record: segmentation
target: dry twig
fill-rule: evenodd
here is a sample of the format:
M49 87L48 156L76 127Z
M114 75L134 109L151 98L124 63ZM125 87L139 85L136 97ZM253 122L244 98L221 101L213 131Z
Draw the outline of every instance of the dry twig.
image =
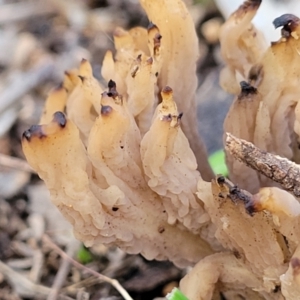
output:
M49 1L41 1L27 2L23 1L25 2L21 2L10 4L0 5L0 25L2 25L13 22L21 21L42 15L51 14L55 12L55 8L53 5L49 5Z
M53 61L49 61L47 60L40 65L28 71L15 76L13 81L9 84L8 84L7 88L2 91L0 95L0 115L5 111L11 107L18 101L22 98L22 96L45 80L50 78L52 76L54 69L54 65Z
M53 300L57 299L57 294L58 296L59 291L62 287L69 272L70 268L70 263L71 263L70 259L68 259L64 257L62 257L63 260L57 273L52 286L52 290L50 294L48 296L47 300ZM66 255L71 258L74 257L75 254L78 249L80 242L74 239L72 239L67 246L67 250Z
M36 1L32 2L26 1L28 2L20 2L11 4L7 4L1 5L0 10L0 25L2 25L13 22L21 21L35 17L39 16L52 14L56 11L52 4L50 6L48 1Z
M227 132L225 148L237 159L248 166L269 178L278 183L281 184L284 189L293 193L296 197L300 197L300 167L296 164L287 159L261 150L255 146L251 143L241 139L237 138Z
M18 158L13 157L3 154L0 153L0 166L8 167L14 169L28 172L32 173L36 173L29 165L27 162Z
M78 291L81 290L86 289L92 286L101 282L103 281L93 276L88 277L80 281L70 285L61 290L72 296L78 294Z
M33 299L35 298L40 299L44 299L50 294L51 290L50 288L40 285L34 283L27 278L12 269L0 260L0 273L4 275L4 276L12 286L17 294L20 296ZM68 300L73 299L67 296L59 295L57 299L60 300Z
M63 258L70 261L74 266L80 269L84 270L89 273L103 281L109 283L114 287L116 288L118 292L122 295L125 300L133 300L126 290L124 289L116 279L112 279L93 270L88 268L76 261L72 258L66 253L62 250L46 235L44 235L43 238L44 242L48 243L51 247L53 249Z

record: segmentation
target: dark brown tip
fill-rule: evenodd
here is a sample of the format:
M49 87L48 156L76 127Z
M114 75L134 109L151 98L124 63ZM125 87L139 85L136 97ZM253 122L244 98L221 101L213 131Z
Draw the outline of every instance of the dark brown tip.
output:
M263 74L263 65L259 64L255 64L250 70L248 76L248 78L251 83L255 83L259 82L262 78Z
M169 122L171 122L173 119L174 117L174 119L177 118L177 125L179 125L182 117L183 115L183 113L178 114L180 115L173 115L171 114L165 115L162 117L162 121Z
M166 115L165 114L162 118L162 121L171 122L172 120L172 115L170 114Z
M159 50L161 45L161 41L162 37L160 33L156 33L153 39L154 43L154 53L157 54Z
M118 96L118 93L116 89L116 84L113 80L109 80L108 84L108 88L109 90L107 94L109 97L113 97L114 98Z
M218 176L217 179L217 183L220 185L226 184L225 183L226 180L225 177L221 175L222 176Z
M246 0L238 9L234 14L238 17L241 18L243 18L245 14L246 13L250 11L256 11L259 7L262 1L263 0Z
M273 21L273 24L275 28L287 26L289 27L294 25L298 25L300 20L299 19L299 18L292 14L283 14L283 15L277 18Z
M101 115L105 115L103 116L109 115L112 111L113 110L112 107L107 105L108 106L101 105Z
M78 76L82 82L83 83L85 79L85 77L80 75L78 75Z
M219 186L221 193L219 195L220 198L224 198L224 192L221 191L225 191L225 197L229 197L230 198L232 202L236 203L241 202L245 205L246 212L252 216L255 211L253 209L252 211L253 205L249 205L253 203L253 196L248 192L237 187L239 186L235 185L225 177L221 175L217 175L217 176L216 180Z
M240 9L246 10L251 9L257 9L260 5L262 1L263 0L246 0L240 7Z
M249 201L249 202L245 204L245 209L247 213L251 216L255 215L253 214L259 211L255 206L253 201Z
M153 44L159 43L160 45L160 40L162 39L162 35L160 33L156 33L154 38L154 42L156 42Z
M67 120L63 112L57 111L59 112L55 112L53 116L53 121L57 123L60 127L64 128L66 126Z
M158 28L154 23L150 22L147 28L148 31L150 31L154 29L158 29Z
M153 59L154 58L150 57L146 60L147 64L152 65L153 63Z
M171 94L173 92L172 88L168 87L170 86L165 86L167 87L163 88L162 93L169 94Z
M290 37L291 34L296 28L300 23L300 19L294 15L292 14L285 14L277 18L273 21L274 28L283 27L281 33L283 38L284 37Z
M241 81L240 83L241 91L239 97L238 95L238 99L241 99L246 96L256 94L257 90L257 89L250 84L245 81Z
M108 88L111 89L116 89L116 84L113 80L109 80L108 84Z
M23 132L25 133L22 134L22 138L24 138L29 141L30 141L31 136L31 132L30 129Z
M81 63L83 63L87 62L87 59L83 58L82 57Z
M24 138L28 141L30 141L32 136L37 136L38 138L42 138L46 136L43 132L42 129L41 125L33 125L27 130L23 133L22 138Z
M293 275L296 276L300 274L300 262L299 258L295 257L291 259L290 262L291 266L293 269Z

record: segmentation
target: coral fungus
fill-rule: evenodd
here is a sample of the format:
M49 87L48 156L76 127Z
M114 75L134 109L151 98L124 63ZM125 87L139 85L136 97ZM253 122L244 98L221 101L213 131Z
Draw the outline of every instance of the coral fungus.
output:
M180 287L190 300L216 299L220 292L227 299L299 299L299 214L299 168L295 163L299 163L299 90L300 62L299 50L300 20L292 15L283 15L274 21L275 28L282 27L282 38L269 47L251 22L262 1L248 0L236 10L222 27L220 39L222 51L226 66L221 75L221 84L227 91L236 95L224 124L226 149L230 180L219 174L214 180L208 163L205 149L197 131L195 105L197 40L192 20L183 2L179 0L140 0L151 22L148 28L116 29L114 36L116 51L115 55L108 51L103 61L102 76L107 82L107 88L100 85L93 76L91 65L84 59L77 70L67 71L63 84L49 95L40 124L33 126L23 134L22 143L27 160L44 181L50 192L52 201L73 226L76 237L88 246L98 243L116 245L129 253L140 253L149 259L167 259L182 267L195 266L181 282Z

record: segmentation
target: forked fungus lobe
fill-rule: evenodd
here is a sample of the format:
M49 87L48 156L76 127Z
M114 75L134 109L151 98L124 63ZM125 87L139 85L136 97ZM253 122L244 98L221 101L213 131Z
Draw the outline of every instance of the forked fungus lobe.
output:
M229 44L225 36L221 34L221 46L225 46L228 52L222 52L227 64L226 69L232 70L233 74L227 87L229 91L242 80L240 91L235 91L236 99L231 107L224 123L224 131L252 143L264 151L276 154L296 162L300 162L299 140L300 132L299 122L300 118L299 99L300 58L299 54L300 42L300 23L298 17L290 14L283 15L274 20L275 27L282 27L280 40L271 44L268 48L262 47L260 38L256 34L249 38L246 29L254 28L251 21L254 16L253 10L244 9L244 13L234 14L223 26L225 30L229 25L238 40L242 42L237 50L238 43ZM252 192L256 192L260 186L267 186L274 185L273 181L248 168L230 155L227 155L227 162L231 175L231 179L240 186ZM221 81L229 79L224 72L221 76ZM231 60L233 51L238 51L234 56L234 61ZM257 49L252 54L249 49ZM247 66L245 72L240 71ZM247 48L242 47L246 42ZM247 57L247 64L243 61ZM243 24L242 29L238 24ZM242 5L238 11L242 9Z
M103 62L102 75L108 84L106 89L94 77L88 60L82 60L78 69L66 71L62 86L52 91L47 99L40 124L33 126L23 134L22 145L26 158L48 187L53 202L73 226L76 237L88 246L100 243L117 246L130 254L140 253L149 259L167 259L182 267L195 265L191 272L181 281L180 287L190 300L203 300L218 299L221 293L227 299L300 299L300 256L299 239L300 233L299 174L300 110L298 106L300 69L299 43L300 31L299 19L292 15L283 15L274 21L275 27L282 27L282 38L268 48L263 37L251 23L262 1L245 1L223 25L220 39L226 67L221 75L221 85L236 96L225 121L224 128L227 133L224 137L230 180L221 175L212 180L212 173L206 158L206 153L197 131L195 93L197 78L195 74L198 53L197 40L192 20L183 2L179 0L140 0L151 22L148 29L138 27L127 31L118 27L114 34L116 54L108 51Z
M168 259L181 266L193 264L212 252L210 244L199 236L209 219L195 193L199 174L195 157L189 146L189 142L180 128L182 113L178 113L171 87L163 88L161 94L162 101L158 106L157 83L159 76L154 75L159 67L160 39L157 26L151 26L150 35L155 31L153 43L148 43L154 56L147 58L146 54L140 51L136 59L125 57L125 61L118 60L127 76L127 80L120 85L129 89L126 93L121 94L115 81L109 79L107 92L103 89L93 76L91 66L86 60L82 60L79 70L66 71L63 87L52 92L47 99L43 119L48 121L56 108L66 110L66 125L64 129L57 127L58 115L65 116L60 112L55 112L52 122L39 126L39 130L43 135L43 139L23 139L23 148L30 164L35 168L50 190L52 200L74 227L74 234L88 246L100 242L110 245L117 245L129 253L141 253L149 259ZM117 47L122 48L127 41L135 38L128 33L119 29ZM106 65L105 71L114 75L121 66L115 65L117 69L109 70ZM183 241L186 247L179 247ZM148 34L146 30L140 34ZM137 107L143 107L137 112Z
M168 224L165 209L158 195L149 188L143 176L142 163L138 149L140 141L139 133L135 124L133 116L130 115L125 102L116 97L110 97L104 92L102 98L103 107L109 108L105 115L99 114L91 130L86 148L80 137L80 132L72 121L66 119L63 113L59 112L55 113L52 122L46 125L40 125L34 126L24 133L23 148L29 162L37 171L46 184L50 192L52 200L58 207L66 218L73 224L75 236L89 245L99 242L117 245L130 253L141 253L150 259L169 259L180 265L185 265L194 262L211 253L209 245L203 241L197 247L193 247L198 240L197 235L191 233L183 226L172 226ZM179 249L180 244L183 240L190 246Z

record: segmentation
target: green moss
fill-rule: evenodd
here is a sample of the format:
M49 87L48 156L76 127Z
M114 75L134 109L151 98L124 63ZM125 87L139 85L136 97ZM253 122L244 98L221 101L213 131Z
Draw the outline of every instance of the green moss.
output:
M221 174L224 176L228 176L228 171L225 159L225 153L223 149L222 149L215 152L211 155L209 157L209 163L215 174Z
M77 253L77 259L80 263L85 264L89 263L89 262L93 261L93 258L89 250L82 245L78 252Z
M189 299L185 296L183 294L178 288L174 288L171 293L166 296L167 299L170 300L187 300Z

